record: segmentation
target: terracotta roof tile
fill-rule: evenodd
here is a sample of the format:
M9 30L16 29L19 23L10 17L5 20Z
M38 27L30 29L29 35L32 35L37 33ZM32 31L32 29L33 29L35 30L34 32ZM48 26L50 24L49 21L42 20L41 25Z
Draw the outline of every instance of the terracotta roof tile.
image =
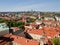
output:
M32 40L21 37L13 35L12 36L11 38L14 38L14 42L19 43L17 44L28 45L38 45L40 43L38 41L34 40Z
M53 37L58 34L58 30L57 32L56 29L48 27L45 27L43 30L39 29L37 29L27 30L27 33L35 34L40 35L42 35L43 32L45 32L45 35L48 36Z

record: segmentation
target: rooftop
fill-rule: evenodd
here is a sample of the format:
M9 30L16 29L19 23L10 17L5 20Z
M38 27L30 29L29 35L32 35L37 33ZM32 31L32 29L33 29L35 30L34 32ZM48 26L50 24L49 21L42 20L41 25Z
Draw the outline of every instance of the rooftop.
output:
M48 36L52 38L53 37L55 36L60 32L55 29L50 27L45 27L42 29L35 29L27 30L27 33L33 34L42 35L44 32L46 37L47 36Z
M2 37L0 37L0 45L10 44L9 43L11 40L12 42L12 39L8 38L12 35L8 34L6 35L5 35Z
M19 43L17 44L28 45L38 45L40 43L36 40L34 40L26 39L26 38L13 35L10 37L15 39L12 41Z

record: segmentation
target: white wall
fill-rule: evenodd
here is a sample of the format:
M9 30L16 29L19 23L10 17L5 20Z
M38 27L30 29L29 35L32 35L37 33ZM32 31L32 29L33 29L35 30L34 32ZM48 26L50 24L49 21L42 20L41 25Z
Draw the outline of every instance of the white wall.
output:
M42 35L33 34L29 33L29 34L33 39L40 40L40 39Z
M16 42L12 41L13 45L23 45Z
M6 34L9 34L9 30L3 30L5 31L0 31L0 36L2 36Z

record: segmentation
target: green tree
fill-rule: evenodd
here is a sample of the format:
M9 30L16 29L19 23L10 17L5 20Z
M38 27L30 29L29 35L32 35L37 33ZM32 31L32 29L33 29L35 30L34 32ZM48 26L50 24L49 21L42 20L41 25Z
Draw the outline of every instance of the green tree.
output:
M33 22L36 20L36 19L28 17L27 19L28 23Z
M0 23L2 23L6 20L0 18Z
M57 38L53 38L52 41L54 45L60 45L60 37L55 37Z

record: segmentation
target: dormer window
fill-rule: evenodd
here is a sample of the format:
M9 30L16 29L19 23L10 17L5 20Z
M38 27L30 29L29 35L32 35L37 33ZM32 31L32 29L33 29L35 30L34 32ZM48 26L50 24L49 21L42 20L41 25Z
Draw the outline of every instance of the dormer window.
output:
M43 45L47 45L49 44L45 44Z
M60 37L60 32L59 35Z

